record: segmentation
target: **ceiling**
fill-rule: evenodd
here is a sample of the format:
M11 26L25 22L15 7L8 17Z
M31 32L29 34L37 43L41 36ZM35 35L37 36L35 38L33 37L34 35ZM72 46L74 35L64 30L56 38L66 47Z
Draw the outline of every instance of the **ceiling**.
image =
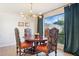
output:
M31 8L31 7L30 3L4 3L0 4L0 12L4 12L13 13L21 13L19 12L29 13L29 11ZM44 13L57 8L63 6L67 4L68 3L33 3L32 6L33 13L37 14L38 13Z

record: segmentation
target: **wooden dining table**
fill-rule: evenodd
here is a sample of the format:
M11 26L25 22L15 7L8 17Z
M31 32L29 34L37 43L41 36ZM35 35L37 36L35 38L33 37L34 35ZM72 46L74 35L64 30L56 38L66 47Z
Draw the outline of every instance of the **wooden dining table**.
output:
M34 44L34 46L36 46L40 44L46 44L44 43L48 40L46 39L27 39L24 41L29 42L33 42Z
M27 39L24 41L33 42L44 42L48 40L46 39L42 40L38 39L40 40L36 39Z
M36 52L35 48L39 45L46 45L47 43L46 44L47 39L27 39L24 41L28 42L32 42L33 44L31 51L33 51L30 53L35 53Z

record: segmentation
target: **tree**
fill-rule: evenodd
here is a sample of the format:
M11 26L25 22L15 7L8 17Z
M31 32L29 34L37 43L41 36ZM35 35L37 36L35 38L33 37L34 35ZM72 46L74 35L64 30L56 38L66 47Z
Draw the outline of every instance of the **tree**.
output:
M54 22L54 24L63 25L64 25L64 18L62 18L56 22Z

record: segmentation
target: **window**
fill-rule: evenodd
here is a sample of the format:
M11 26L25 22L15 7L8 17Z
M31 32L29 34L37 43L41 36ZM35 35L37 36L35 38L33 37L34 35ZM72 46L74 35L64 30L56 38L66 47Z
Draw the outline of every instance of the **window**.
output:
M60 14L54 16L51 16L44 18L44 34L47 27L48 28L50 28L48 29L55 27L58 29L59 29L59 37L58 42L62 44L64 44L64 13ZM45 34L44 35L45 37Z

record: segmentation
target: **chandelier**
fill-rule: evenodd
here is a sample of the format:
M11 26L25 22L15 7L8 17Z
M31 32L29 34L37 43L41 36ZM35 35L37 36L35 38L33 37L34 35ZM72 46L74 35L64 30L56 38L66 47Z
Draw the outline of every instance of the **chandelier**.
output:
M42 18L42 14L41 13L35 14L33 12L33 5L34 4L30 3L30 10L28 12L30 13L24 13L22 12L20 13L21 17L27 17L27 16L35 18L37 17Z

